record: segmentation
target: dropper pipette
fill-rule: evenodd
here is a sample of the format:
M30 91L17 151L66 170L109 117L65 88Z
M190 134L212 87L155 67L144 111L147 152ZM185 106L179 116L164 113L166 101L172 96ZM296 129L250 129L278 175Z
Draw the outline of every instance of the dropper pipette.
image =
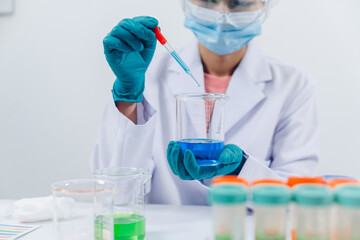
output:
M171 46L165 38L160 31L159 27L157 27L151 30L155 33L157 39L173 57L180 65L184 70L186 73L190 75L197 85L199 88L200 86L200 85L191 72L189 68L185 63L180 57L177 53Z

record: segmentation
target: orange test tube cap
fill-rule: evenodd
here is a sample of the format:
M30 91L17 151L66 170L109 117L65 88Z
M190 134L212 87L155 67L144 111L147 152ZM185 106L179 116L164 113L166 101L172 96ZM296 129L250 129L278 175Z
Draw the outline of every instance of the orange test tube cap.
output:
M290 187L292 187L299 184L324 184L324 181L322 177L289 177L288 180L287 185Z
M234 175L225 175L223 176L216 177L212 180L212 184L221 184L225 183L240 184L247 186L249 185L248 181L246 179L242 178L238 178L238 176Z

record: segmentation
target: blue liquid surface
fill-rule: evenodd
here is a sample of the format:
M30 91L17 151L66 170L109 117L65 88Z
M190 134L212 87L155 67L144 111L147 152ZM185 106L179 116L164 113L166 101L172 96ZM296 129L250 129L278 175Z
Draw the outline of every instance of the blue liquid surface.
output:
M219 164L219 163L218 159L222 150L223 150L224 144L222 141L213 140L209 139L184 139L182 140L177 142L180 146L182 150L183 154L184 154L187 149L191 150L194 154L196 158L197 163L202 166L214 166Z

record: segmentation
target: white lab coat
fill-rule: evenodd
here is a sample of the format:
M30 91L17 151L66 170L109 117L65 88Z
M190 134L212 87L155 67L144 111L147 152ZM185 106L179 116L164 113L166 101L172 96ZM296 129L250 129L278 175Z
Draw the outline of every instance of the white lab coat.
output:
M249 156L239 175L250 180L262 178L284 178L290 175L312 175L318 161L318 141L317 106L314 83L307 75L295 68L264 56L255 40L249 44L246 54L232 76L227 92L230 98L225 107L225 144L236 144L246 152ZM111 97L104 113L100 128L99 138L92 155L91 164L92 169L126 166L145 168L152 173L151 188L149 195L149 203L172 204L188 204L201 205L207 203L207 193L209 181L201 182L196 180L186 181L180 179L171 172L166 157L167 144L176 137L176 107L174 94L181 93L204 93L204 76L197 42L195 41L189 46L178 52L200 82L201 88L197 87L193 81L167 53L160 54L155 56L146 74L146 83L143 102L137 104L138 124L134 124L118 111Z

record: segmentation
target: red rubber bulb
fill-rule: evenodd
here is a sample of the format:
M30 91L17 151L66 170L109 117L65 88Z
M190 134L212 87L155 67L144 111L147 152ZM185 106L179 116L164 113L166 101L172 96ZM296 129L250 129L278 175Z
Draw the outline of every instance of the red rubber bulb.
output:
M167 42L167 41L160 31L159 27L157 27L151 30L155 33L155 34L158 41L163 45Z

